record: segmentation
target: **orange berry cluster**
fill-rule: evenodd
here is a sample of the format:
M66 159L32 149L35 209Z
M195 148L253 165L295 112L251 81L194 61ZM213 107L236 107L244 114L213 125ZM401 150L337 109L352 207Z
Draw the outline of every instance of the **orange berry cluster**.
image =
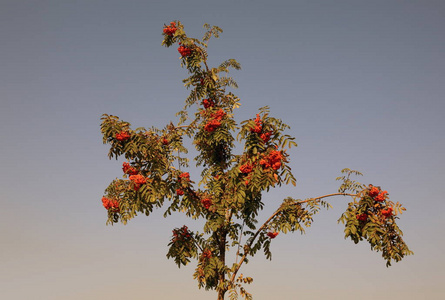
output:
M376 201L379 202L383 202L386 198L387 191L380 191L377 187L370 185L370 189L368 195Z
M248 163L245 164L240 166L240 172L246 174L248 174L252 172L253 168L252 164Z
M226 113L221 109L220 108L217 112L211 115L212 120L211 120L204 126L204 130L211 132L215 131L221 124L221 120L225 117Z
M269 141L272 134L272 132L268 131L269 132L265 132L260 135L260 138L265 142L263 143L267 143Z
M213 119L211 120L205 125L204 129L209 132L212 132L216 130L221 124L221 122L219 120Z
M147 182L147 178L139 174L137 175L132 175L128 178L134 183L134 190L137 191L140 189L141 185L145 184Z
M262 132L263 130L263 123L259 115L259 114L256 115L256 119L254 120L255 124L255 126L249 130L253 133L260 134L260 138L262 139L264 143L267 143L269 141L272 134L272 132L268 131Z
M181 55L183 57L187 57L191 55L192 51L190 48L182 46L180 46L179 48L178 46L178 51Z
M138 171L127 162L124 162L123 164L123 168L122 168L124 173L130 175L137 175L138 173Z
M111 199L104 197L102 197L102 202L104 207L108 210L115 211L113 212L118 212L119 210L119 202L116 200Z
M190 181L190 176L188 172L184 172L179 175L180 180L182 180L182 179L187 182Z
M281 168L282 164L283 156L281 151L276 150L272 150L269 154L269 155L263 157L260 161L260 163L263 167L264 168L271 168L276 171Z
M386 217L386 218L391 216L393 211L393 208L391 207L386 208L388 209L384 209L381 211L382 215Z
M201 204L207 209L209 209L212 205L213 204L210 198L205 198L201 199Z
M163 30L163 33L170 36L174 36L173 35L176 31L177 30L176 25L176 23L171 21L170 26L165 26Z
M115 138L119 141L124 141L129 139L130 138L130 134L126 131L122 131L118 133L115 136Z
M262 120L260 118L259 114L257 114L256 117L255 121L254 119L255 125L255 127L251 128L250 131L258 134L259 133L262 131Z
M377 213L380 212L383 217L387 218L393 215L393 207L388 207L385 209L381 209L383 204L379 204L386 200L388 192L386 191L381 191L379 188L372 185L369 185L369 189L367 193L369 197L370 197L376 202L375 207L377 209ZM368 214L366 213L360 213L362 214L357 214L356 217L359 221L363 221L363 222L368 220Z

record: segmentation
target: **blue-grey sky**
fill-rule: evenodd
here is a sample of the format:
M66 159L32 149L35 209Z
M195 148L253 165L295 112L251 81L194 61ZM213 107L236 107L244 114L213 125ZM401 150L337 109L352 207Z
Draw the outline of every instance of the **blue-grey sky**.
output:
M291 151L291 166L298 181L297 186L273 190L265 198L266 208L260 217L265 220L285 197L305 198L335 192L338 184L334 179L345 166L363 172L362 182L378 185L389 192L392 200L403 202L408 209L399 222L406 241L416 254L388 269L378 253L371 252L367 244L356 245L343 239L343 227L336 222L348 201L343 198L331 199L334 209L320 213L306 235L281 235L272 243L273 261L267 261L260 253L242 272L255 280L247 289L257 299L442 299L445 275L443 199L445 130L445 1L406 1L345 1L266 1L240 0L236 1L48 0L1 0L0 5L0 102L1 165L0 196L0 298L5 299L87 299L211 299L217 295L199 289L192 277L194 265L179 269L165 257L172 228L185 225L198 230L197 225L183 217L163 219L160 212L148 217L139 216L127 225L105 226L106 212L101 203L103 191L111 180L122 175L121 162L109 161L99 132L100 116L104 113L116 115L138 127L162 126L174 120L187 94L180 80L188 75L180 66L177 49L161 47L163 24L180 19L190 36L202 37L204 23L221 26L224 31L220 39L211 41L209 49L211 65L233 57L241 63L243 69L232 74L240 86L234 92L242 99L237 120L255 117L258 108L269 104L272 114L289 124L299 146Z

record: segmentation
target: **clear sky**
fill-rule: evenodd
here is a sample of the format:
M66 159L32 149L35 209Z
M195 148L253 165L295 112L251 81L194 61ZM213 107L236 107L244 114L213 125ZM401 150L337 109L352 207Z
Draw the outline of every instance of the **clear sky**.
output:
M310 0L276 1L230 0L222 1L52 0L0 0L0 163L2 170L0 185L0 299L70 300L121 299L216 299L216 293L199 290L192 276L194 265L179 269L165 257L172 228L184 225L198 229L192 221L179 216L163 220L160 211L148 218L141 215L126 225L105 226L106 212L101 203L102 193L112 179L121 176L121 161L109 161L99 130L101 113L116 114L136 127L162 126L174 119L187 94L180 81L188 74L179 66L178 51L161 47L163 24L176 19L183 21L189 36L202 37L204 23L221 26L224 31L220 39L210 41L210 63L215 64L233 57L242 64L242 70L232 73L241 88L235 91L243 103L236 116L240 120L254 117L259 107L269 105L273 116L280 118L289 124L299 146L291 152L291 166L298 181L297 187L272 190L265 198L266 207L259 219L264 221L285 197L305 198L336 192L338 183L333 180L345 166L363 172L362 182L378 185L389 192L392 200L404 203L408 210L399 221L406 241L415 254L387 269L379 253L371 252L367 243L356 245L343 238L343 227L335 222L346 207L346 198L331 199L335 209L321 212L305 236L297 234L281 235L272 243L273 261L267 261L260 253L242 271L255 280L247 289L258 299L442 299L445 289L444 227L445 107L445 2L425 0L412 1Z

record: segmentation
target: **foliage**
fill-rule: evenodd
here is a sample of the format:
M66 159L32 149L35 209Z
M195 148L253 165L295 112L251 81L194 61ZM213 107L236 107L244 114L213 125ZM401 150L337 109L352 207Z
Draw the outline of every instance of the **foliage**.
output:
M127 161L123 165L123 178L117 178L107 187L102 201L108 212L108 223L127 222L138 214L149 215L156 208L165 207L165 218L175 212L180 212L191 218L205 220L202 233L190 231L187 226L173 229L167 257L172 258L179 267L195 260L197 265L194 275L200 288L217 291L220 300L228 290L230 299L236 299L239 294L247 299L253 298L242 285L251 283L254 279L238 274L239 268L260 250L265 253L266 258L271 259L271 243L279 234L297 231L302 233L312 224L314 215L322 209L331 207L323 198L340 195L352 197L347 210L339 220L345 224L345 235L356 243L365 238L369 241L373 250L381 251L389 266L391 260L398 261L411 252L401 238L402 233L395 223L397 217L404 209L400 204L389 201L387 194L372 186L367 187L350 179L350 175L361 175L358 171L343 169L342 183L338 193L302 200L286 197L276 212L259 227L257 216L265 205L262 200L263 193L283 184L297 184L289 165L288 149L296 145L293 138L284 132L290 128L279 119L270 116L268 107L261 108L257 114L237 125L234 118L234 110L240 106L240 99L227 89L237 87L236 83L228 74L231 69L240 70L240 65L235 59L228 59L216 67L210 68L207 63L207 44L211 37L218 37L222 31L219 27L204 25L206 31L202 40L188 37L181 22L176 21L164 26L162 44L168 48L177 44L182 65L190 75L182 81L190 92L183 109L177 113L179 120L177 124L169 123L163 128L140 128L132 129L130 123L121 120L115 116L103 114L101 128L104 143L110 144L109 159L124 156ZM187 170L189 163L183 141L187 138L191 139L199 155L195 156L196 165L202 169L201 177L196 185ZM226 260L226 252L233 248L237 250L235 263L230 267ZM240 154L235 153L235 142L244 146ZM195 112L193 116L188 115L193 106Z

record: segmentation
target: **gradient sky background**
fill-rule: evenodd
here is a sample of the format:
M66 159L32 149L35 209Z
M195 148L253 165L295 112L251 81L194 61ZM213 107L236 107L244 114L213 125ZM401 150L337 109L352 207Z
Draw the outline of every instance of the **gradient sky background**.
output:
M247 289L257 299L442 299L445 288L444 228L445 106L445 1L360 1L262 1L244 0L210 1L62 0L46 1L0 0L0 130L1 134L0 227L0 299L77 299L216 299L216 293L199 290L192 276L194 265L179 269L165 257L172 228L186 224L193 229L199 229L199 225L180 216L163 220L160 210L149 217L138 216L127 225L105 226L106 214L100 199L109 182L122 174L120 161L108 161L108 147L102 144L99 126L101 113L115 114L137 127L164 126L182 106L187 93L180 80L188 75L180 66L176 49L161 47L163 24L179 18L190 36L202 37L204 23L221 26L224 32L220 39L210 42L210 61L213 66L228 58L236 58L244 69L232 73L240 87L235 93L243 100L236 119L241 120L254 117L259 107L270 105L272 114L289 124L299 146L291 151L291 164L298 181L297 186L273 190L265 198L266 208L259 218L264 221L286 196L303 198L335 192L339 184L334 179L344 167L360 170L365 175L358 181L380 185L389 192L392 200L404 203L408 210L399 221L407 242L415 254L387 269L379 253L371 252L367 243L357 245L343 238L343 227L336 222L348 202L344 197L331 199L334 209L322 212L304 237L298 234L281 235L272 243L273 259L270 263L260 253L241 271L255 280Z

